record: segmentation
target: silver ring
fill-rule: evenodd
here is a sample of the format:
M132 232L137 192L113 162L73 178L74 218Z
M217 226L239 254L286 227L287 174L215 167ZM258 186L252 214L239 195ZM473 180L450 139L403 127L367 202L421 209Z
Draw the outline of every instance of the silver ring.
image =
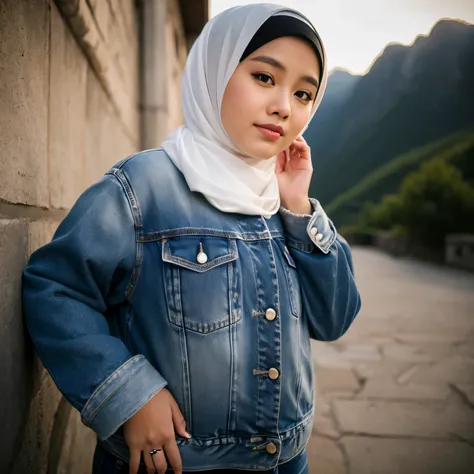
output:
M152 456L152 457L156 454L162 451L162 449L154 449L149 452L150 456Z

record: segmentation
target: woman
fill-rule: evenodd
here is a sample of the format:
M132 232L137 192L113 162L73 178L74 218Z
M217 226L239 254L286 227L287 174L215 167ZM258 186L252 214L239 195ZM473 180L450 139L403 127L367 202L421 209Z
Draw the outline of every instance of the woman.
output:
M323 45L311 23L297 11L265 3L229 9L208 22L190 52L183 78L183 101L185 126L174 131L160 149L144 151L121 161L81 196L56 233L52 242L34 253L24 273L24 312L31 336L46 367L69 402L80 411L83 422L99 434L94 461L94 474L143 472L227 470L237 469L291 473L307 472L306 447L313 418L313 388L310 338L327 341L337 339L347 330L361 305L354 281L350 251L316 200L307 197L312 171L310 150L301 135L321 102L328 75Z

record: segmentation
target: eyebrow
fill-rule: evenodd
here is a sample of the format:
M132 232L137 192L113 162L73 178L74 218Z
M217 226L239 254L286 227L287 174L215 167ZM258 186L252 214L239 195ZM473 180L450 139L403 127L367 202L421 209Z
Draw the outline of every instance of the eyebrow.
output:
M269 56L261 55L250 59L253 61L262 62L263 62L283 71L286 71L286 67L281 63L275 59ZM315 78L311 76L302 76L301 80L302 79L307 82L313 85L317 88L319 87L319 81Z

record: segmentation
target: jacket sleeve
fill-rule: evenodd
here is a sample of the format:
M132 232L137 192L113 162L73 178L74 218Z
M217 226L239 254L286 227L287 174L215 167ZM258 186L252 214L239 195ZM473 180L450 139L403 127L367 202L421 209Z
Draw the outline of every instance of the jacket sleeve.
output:
M312 215L297 215L283 208L279 209L285 230L287 244L295 262L300 282L303 305L303 311L307 319L311 338L324 341L331 341L340 338L348 329L361 307L361 299L355 283L351 252L348 244L342 237L338 236L335 228L317 200L310 199L313 210Z
M96 431L100 439L108 438L167 383L143 355L132 355L122 341L110 334L106 313L108 307L125 303L137 254L133 214L121 182L113 175L107 175L82 195L59 227L50 243L33 253L23 275L23 311L27 326L40 358L60 390L71 404L80 411L83 423Z

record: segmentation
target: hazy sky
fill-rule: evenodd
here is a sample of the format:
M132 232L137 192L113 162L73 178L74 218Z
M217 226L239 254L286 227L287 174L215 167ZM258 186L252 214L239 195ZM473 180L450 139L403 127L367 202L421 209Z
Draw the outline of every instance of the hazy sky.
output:
M302 12L312 21L322 38L327 52L329 68L342 67L356 73L364 73L388 42L396 42L409 45L418 34L427 34L437 20L444 17L461 19L474 24L474 0L304 0L275 0L270 2L290 6ZM210 0L211 17L232 6L253 3L263 3L259 0Z

